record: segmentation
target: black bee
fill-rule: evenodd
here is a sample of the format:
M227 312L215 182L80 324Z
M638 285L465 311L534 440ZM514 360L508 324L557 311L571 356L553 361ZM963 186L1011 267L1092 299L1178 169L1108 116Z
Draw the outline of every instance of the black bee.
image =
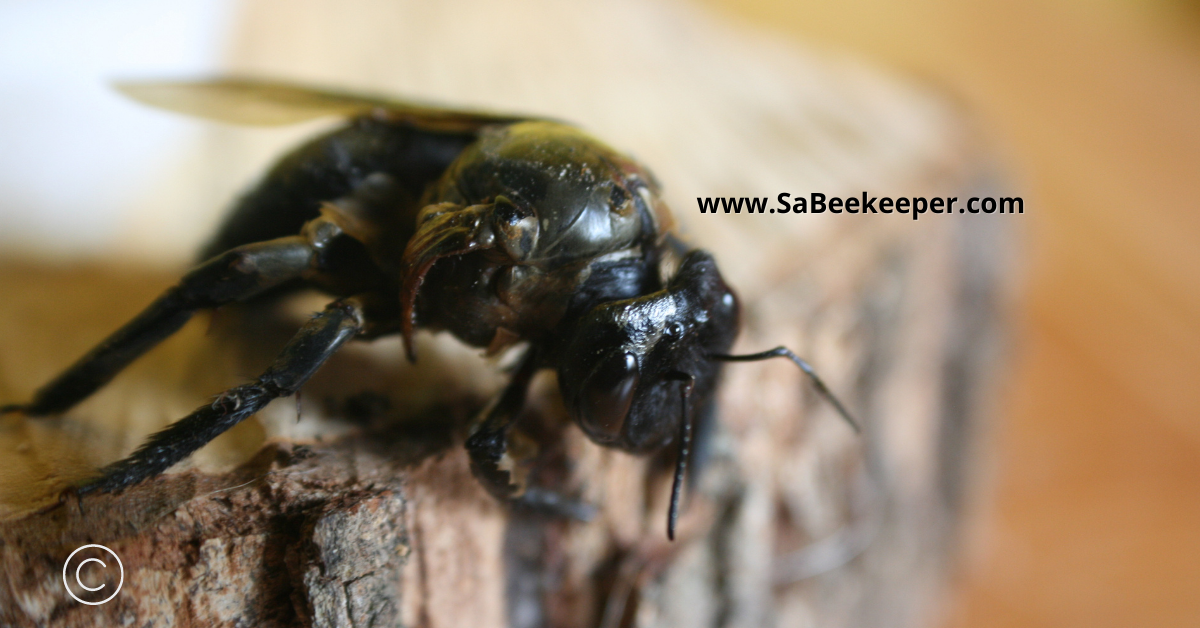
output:
M509 383L473 424L466 444L475 476L499 499L520 499L527 489L517 469L523 461L508 439L535 371L556 368L562 397L573 420L596 443L642 454L675 444L678 451L667 531L672 539L697 422L709 420L722 361L787 357L796 362L849 422L853 420L806 364L785 348L741 357L727 354L739 327L739 303L708 252L687 248L670 233L671 218L652 176L644 167L570 125L544 119L466 112L260 81L218 80L206 82L129 84L121 88L136 99L165 108L235 122L286 123L333 114L349 117L348 123L301 146L278 162L238 204L203 253L204 260L126 325L37 392L32 402L1 408L35 417L64 412L100 388L139 356L184 325L196 311L296 288L316 288L337 298L299 330L268 369L254 381L233 388L153 436L133 454L102 469L96 478L75 488L78 493L118 491L159 474L273 400L294 394L347 340L402 334L409 358L416 360L412 335L417 327L448 331L464 342L496 352L522 341L528 345Z

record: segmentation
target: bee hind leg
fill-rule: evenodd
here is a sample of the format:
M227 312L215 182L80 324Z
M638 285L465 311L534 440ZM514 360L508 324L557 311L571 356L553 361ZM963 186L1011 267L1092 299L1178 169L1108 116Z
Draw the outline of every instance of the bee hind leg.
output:
M294 394L342 345L360 332L364 324L361 306L355 298L332 303L325 310L308 321L284 348L271 366L255 380L223 392L212 402L199 407L191 414L155 434L131 455L102 469L99 477L74 488L80 494L118 491L160 474L238 423L259 411L273 399Z
M241 246L221 254L194 268L139 314L37 392L30 403L0 406L0 412L21 412L29 416L43 416L65 412L107 383L133 361L177 331L199 310L245 299L290 280L300 278L313 267L317 256L316 244L307 236L293 236Z

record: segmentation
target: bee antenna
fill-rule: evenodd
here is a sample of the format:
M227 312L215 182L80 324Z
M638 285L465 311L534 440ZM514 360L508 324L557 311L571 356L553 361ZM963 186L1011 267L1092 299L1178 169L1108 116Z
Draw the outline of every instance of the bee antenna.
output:
M675 469L670 501L667 526L667 535L669 540L673 541L675 537L675 531L678 518L683 487L687 470L693 432L693 426L688 410L690 396L694 386L695 380L694 376L685 373L678 372L667 375L668 379L681 382L682 418L678 454Z
M729 362L741 362L760 361L777 357L786 357L796 364L800 369L810 377L816 389L837 411L840 415L853 429L857 433L861 433L861 429L858 423L825 384L810 365L786 347L781 346L770 350L758 353L741 355L709 354L710 359Z

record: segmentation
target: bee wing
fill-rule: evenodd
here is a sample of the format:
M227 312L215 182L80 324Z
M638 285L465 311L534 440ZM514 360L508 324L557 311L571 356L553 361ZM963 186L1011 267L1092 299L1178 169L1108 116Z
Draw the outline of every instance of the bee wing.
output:
M283 82L234 78L219 78L210 80L167 82L119 82L114 86L124 94L144 104L176 112L229 123L265 126L288 125L326 116L352 117L369 114L435 131L472 131L491 124L506 124L533 118L525 116L506 116L480 112L449 109L422 103L315 88Z

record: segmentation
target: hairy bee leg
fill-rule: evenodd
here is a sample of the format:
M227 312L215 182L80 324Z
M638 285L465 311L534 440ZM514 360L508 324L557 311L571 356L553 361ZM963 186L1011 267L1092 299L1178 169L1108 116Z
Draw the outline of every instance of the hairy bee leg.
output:
M19 410L30 416L54 414L66 411L96 391L137 358L180 329L197 311L248 298L290 280L298 278L314 267L322 241L313 236L292 236L238 247L215 257L193 269L132 320L111 335L56 378L39 390L32 401L26 405L6 406L5 410Z
M465 443L470 459L472 472L490 493L501 500L509 500L520 496L525 490L523 478L516 477L515 472L519 463L532 457L532 452L520 452L510 448L509 435L525 402L527 391L535 371L536 357L531 349L525 355L506 387L483 412L481 419L477 421Z
M293 394L347 341L357 335L364 325L361 305L353 298L333 303L313 318L290 340L270 367L253 382L241 385L223 392L212 402L198 408L191 414L155 434L131 455L102 469L100 478L77 488L80 493L118 491L161 473L238 423L259 411L273 399Z
M452 203L439 203L423 207L417 217L417 230L406 244L401 263L400 275L402 279L400 302L402 311L400 332L404 340L406 353L410 362L416 362L416 352L413 340L416 324L416 302L418 293L428 272L437 261L478 250L493 248L497 241L488 218L495 204L463 206Z

